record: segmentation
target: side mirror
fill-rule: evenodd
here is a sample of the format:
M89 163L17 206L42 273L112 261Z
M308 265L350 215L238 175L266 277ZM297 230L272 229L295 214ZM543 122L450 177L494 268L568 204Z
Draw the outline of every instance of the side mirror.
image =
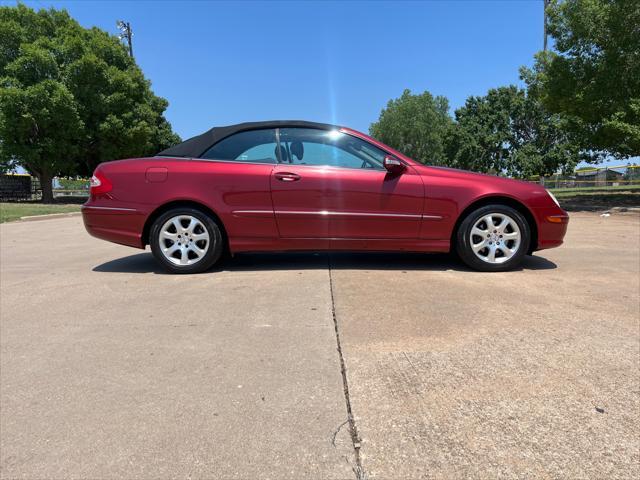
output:
M391 173L398 174L402 173L406 168L404 164L399 160L392 156L388 155L383 158L383 165L387 171Z

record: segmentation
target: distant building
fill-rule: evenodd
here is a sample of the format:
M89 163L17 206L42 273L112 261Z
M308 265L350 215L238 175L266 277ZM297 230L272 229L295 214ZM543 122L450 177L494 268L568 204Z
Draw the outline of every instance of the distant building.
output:
M624 179L624 173L613 169L599 169L597 170L592 170L576 171L575 173L576 183L581 187L586 187L605 186L613 184Z

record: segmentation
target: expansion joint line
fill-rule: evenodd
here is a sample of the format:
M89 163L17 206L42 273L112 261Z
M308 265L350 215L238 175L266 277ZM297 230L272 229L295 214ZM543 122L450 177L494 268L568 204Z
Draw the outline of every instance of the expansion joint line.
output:
M360 454L361 441L357 429L352 410L345 362L341 345L339 329L336 313L335 305L333 279L332 276L331 255L327 254L328 269L331 299L331 308L336 338L337 348L340 363L347 414L350 434L354 450L355 464L352 468L356 476L356 480L366 480L366 475L363 469Z

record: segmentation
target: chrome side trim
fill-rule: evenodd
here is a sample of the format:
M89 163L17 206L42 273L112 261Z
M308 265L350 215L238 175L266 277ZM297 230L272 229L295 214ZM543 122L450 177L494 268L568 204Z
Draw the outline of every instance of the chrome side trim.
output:
M273 210L236 210L231 212L233 213L231 214L246 214L263 213L274 214Z
M274 218L274 210L237 210L231 212L233 216L237 217L254 218Z
M330 216L360 216L364 217L413 218L427 220L441 220L445 217L438 215L403 214L381 213L357 212L338 212L322 210L324 211L300 211L278 210L274 211L270 210L236 210L231 213L235 215L252 214L261 214L270 215L274 214L289 215L307 215Z
M137 210L136 209L117 207L111 207L91 206L87 206L83 205L80 210L91 209L105 210L114 211L124 211L137 212Z
M352 216L375 217L402 218L420 218L423 216L416 214L402 214L358 212L337 212L324 210L322 211L275 211L276 214L293 215L309 215L332 216Z
M231 160L209 159L197 157L187 157L165 156L155 156L149 158L158 159L180 160L185 161L193 161L213 163L224 163L241 164L264 165L269 165L273 167L279 165L286 165L288 164L273 162L256 162L235 160Z

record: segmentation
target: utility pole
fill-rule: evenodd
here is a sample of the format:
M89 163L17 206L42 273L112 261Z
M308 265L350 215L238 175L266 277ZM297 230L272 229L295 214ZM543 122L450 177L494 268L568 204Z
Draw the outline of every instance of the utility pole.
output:
M543 19L544 27L544 32L543 49L546 53L547 47L547 35L548 37L547 30L547 7L549 3L550 0L542 0L543 2L543 11L544 21Z
M118 28L122 33L119 36L120 39L126 39L128 44L130 56L133 58L132 42L132 32L130 23L120 20L118 20L116 24Z

